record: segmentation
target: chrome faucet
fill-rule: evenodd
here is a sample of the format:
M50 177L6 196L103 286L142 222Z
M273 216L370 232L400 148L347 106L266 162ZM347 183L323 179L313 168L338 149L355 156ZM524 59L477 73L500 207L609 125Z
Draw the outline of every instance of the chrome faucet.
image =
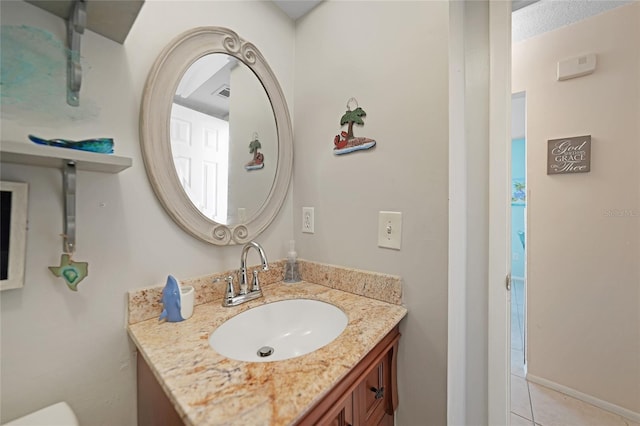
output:
M239 291L236 295L233 283L233 275L226 277L227 286L222 305L226 307L236 306L243 303L257 298L262 296L258 275L258 270L253 270L253 280L250 290L248 283L246 262L248 253L252 247L256 249L260 255L263 271L269 270L268 262L263 248L256 241L251 241L243 247L241 258Z
M251 247L256 249L260 256L263 271L268 271L269 269L266 255L261 245L254 241L251 241L243 247L241 258L240 275L240 295L248 294L248 284L246 262L248 253ZM256 291L260 291L257 275L257 271L254 271L254 281L250 292Z

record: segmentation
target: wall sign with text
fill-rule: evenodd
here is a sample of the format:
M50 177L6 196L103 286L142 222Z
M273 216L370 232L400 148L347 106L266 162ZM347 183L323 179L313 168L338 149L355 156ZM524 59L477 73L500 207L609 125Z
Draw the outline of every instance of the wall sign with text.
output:
M591 135L585 136L548 140L548 151L547 174L585 173L590 171L591 149Z

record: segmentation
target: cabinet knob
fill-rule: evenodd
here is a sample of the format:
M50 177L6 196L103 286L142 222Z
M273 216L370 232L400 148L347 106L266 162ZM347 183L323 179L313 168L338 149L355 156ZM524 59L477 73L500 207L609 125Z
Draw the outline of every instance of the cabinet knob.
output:
M375 395L375 399L380 399L384 397L384 387L377 388L373 387L370 388L370 389Z

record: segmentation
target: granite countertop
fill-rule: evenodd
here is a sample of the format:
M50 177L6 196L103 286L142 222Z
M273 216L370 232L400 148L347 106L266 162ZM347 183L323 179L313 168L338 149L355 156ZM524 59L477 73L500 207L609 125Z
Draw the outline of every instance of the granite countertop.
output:
M235 307L222 307L219 300L195 306L193 317L180 323L158 322L157 317L128 325L128 332L186 425L292 425L338 383L408 312L403 306L369 298L325 286L303 281L295 284L275 283L263 287L264 297ZM261 363L237 361L222 356L209 346L208 336L226 320L248 309L267 303L294 298L315 299L333 304L344 311L349 319L346 329L331 343L309 354L287 360Z

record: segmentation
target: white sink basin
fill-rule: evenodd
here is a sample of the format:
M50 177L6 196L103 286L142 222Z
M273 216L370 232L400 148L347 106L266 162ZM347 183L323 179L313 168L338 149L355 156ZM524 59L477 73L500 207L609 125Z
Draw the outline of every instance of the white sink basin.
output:
M259 306L248 310L229 319L216 329L209 337L209 345L224 357L249 362L264 362L277 361L297 357L314 351L328 344L340 335L348 323L348 319L345 313L334 305L316 300L295 299L280 301Z

